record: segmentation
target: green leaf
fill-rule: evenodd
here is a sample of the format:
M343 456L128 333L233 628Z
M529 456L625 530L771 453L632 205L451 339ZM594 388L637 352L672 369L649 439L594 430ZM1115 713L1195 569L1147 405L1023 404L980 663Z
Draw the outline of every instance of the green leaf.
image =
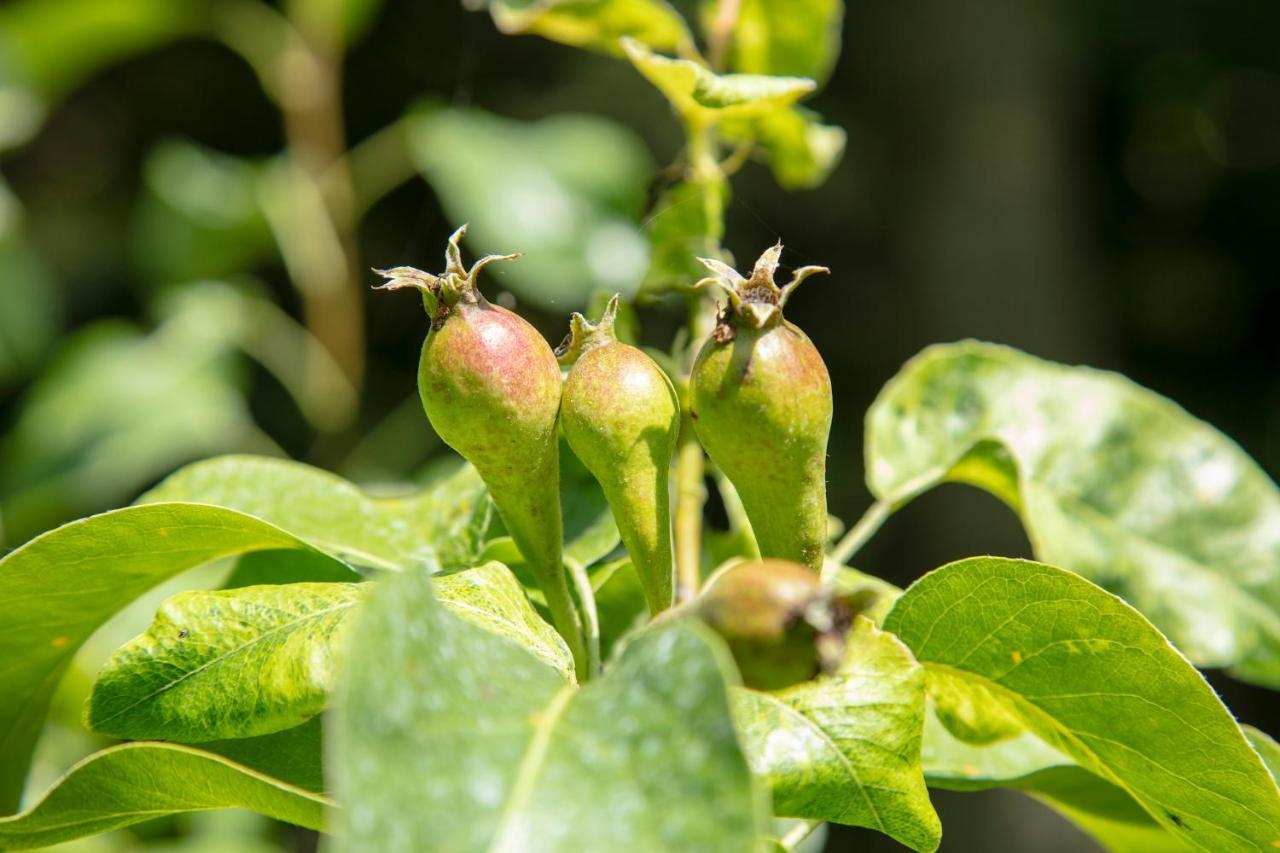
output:
M729 200L728 181L712 182L681 181L660 193L644 226L651 245L651 260L644 284L645 291L658 291L676 288L688 288L705 276L706 268L698 261L698 257L716 257L718 244L725 234L723 218L710 212L722 210ZM713 194L712 202L708 206L705 195Z
M349 583L361 581L361 576L348 566L320 553L295 550L254 551L237 559L234 567L222 585L224 589L232 589L269 584L317 583Z
M873 828L918 851L936 850L942 828L929 800L919 761L924 714L924 672L898 640L861 619L851 633L846 659L838 673L777 692L765 693L742 689L735 693L734 712L754 771L770 781L775 815L805 818Z
M1240 678L1280 687L1280 490L1235 443L1167 400L1115 374L1045 362L1008 348L974 342L930 347L910 362L886 387L868 414L866 454L869 483L874 494L898 504L944 480L972 483L999 496L1019 512L1039 559L1071 569L1118 593L1144 613L1199 666L1230 667Z
M350 678L343 687L334 769L346 809L338 849L482 849L557 850L581 846L612 850L696 849L738 851L753 849L763 817L730 719L725 676L731 669L725 653L704 631L686 623L633 640L622 657L600 681L578 689L522 649L460 621L436 605L422 576L407 573L382 580L357 624L349 654Z
M1273 778L1280 780L1280 744L1268 735L1254 727L1247 725L1242 725L1242 729L1251 744L1259 754Z
M139 500L143 502L166 501L196 501L236 509L281 527L312 544L353 564L394 571L413 567L446 568L469 564L481 551L482 528L487 528L489 502L479 477L469 465L418 494L399 498L371 498L348 481L318 469L291 461L249 456L227 456L196 463L176 472Z
M334 804L322 796L272 778L216 754L174 744L156 743L128 743L99 751L70 769L37 804L17 815L0 819L0 847L7 849L33 849L108 831L166 815L223 808L246 808L282 821L317 830L325 829L324 812Z
M818 115L799 106L784 110L771 112L757 119L725 122L720 127L721 135L733 142L751 141L762 149L779 185L787 189L809 189L822 184L840 161L846 145L846 132L840 127L822 124Z
M751 74L717 75L696 61L659 56L634 40L623 40L623 46L628 58L637 69L668 98L679 114L692 121L712 123L728 118L752 118L783 110L814 91L816 85L813 80L796 77L770 76Z
M599 565L591 572L591 579L600 625L600 643L602 659L608 660L615 645L633 630L645 625L648 620L648 607L638 575L627 556L615 561Z
M734 71L758 74L808 77L822 83L829 77L840 51L844 0L741 0L728 55L728 66ZM717 3L712 0L701 0L701 16L705 29L709 29L714 19Z
M494 267L483 287L491 296L506 287L528 302L557 311L583 307L592 292L599 289L631 295L637 291L648 265L648 247L638 227L648 181L655 167L644 145L634 133L609 119L582 115L561 115L535 122L512 121L477 109L427 109L413 114L407 119L414 162L433 187L451 221L469 222L468 243L477 253L504 253L519 249L526 253L519 261Z
M16 0L0 8L0 67L51 101L63 96L105 65L152 48L164 42L197 31L202 21L202 5L183 0Z
M535 34L557 42L614 55L621 55L620 38L630 37L656 50L679 52L691 49L692 39L684 19L665 0L490 0L487 5L498 28L508 34Z
M1213 851L1266 850L1280 840L1280 791L1226 708L1196 670L1141 615L1119 599L1071 572L1031 562L993 558L973 558L948 565L925 576L906 591L885 619L884 628L899 635L926 670L973 682L1018 716L1026 728L1084 768L1123 789L1171 834L1193 847Z
M456 615L471 623L518 644L539 660L557 670L568 681L574 681L574 663L570 652L562 637L537 612L527 598L523 587L510 569L498 562L489 562L475 568L434 578L434 590L438 600Z
M164 602L150 628L115 652L102 668L86 706L86 724L94 731L123 739L163 739L189 743L263 735L297 726L323 709L333 682L335 652L350 611L364 599L364 588L359 584L307 583L179 593Z
M317 716L300 725L275 733L256 737L206 742L199 747L205 751L216 753L280 781L317 793L324 793L326 789L322 765L322 747L323 741L322 718Z
M151 587L190 568L218 559L258 550L311 547L281 529L233 510L190 504L153 504L114 511L65 525L34 540L0 559L0 676L5 688L0 694L0 810L12 810L17 805L30 756L48 708L51 694L72 656L88 636L117 611Z
M206 592L184 592L167 599L148 630L115 652L103 667L86 707L86 724L94 731L126 739L159 739L196 743L228 738L250 738L296 727L325 708L335 681L335 657L351 615L365 598L367 586L347 583L295 583ZM465 620L519 645L572 681L573 660L561 637L534 611L518 581L504 565L493 563L433 579L437 597L447 608Z
M931 713L926 718L922 761L929 786L956 791L977 791L1000 787L1018 790L1057 810L1113 853L1156 853L1188 850L1187 846L1159 825L1121 788L1085 770L1025 729L998 743L973 744L960 741Z

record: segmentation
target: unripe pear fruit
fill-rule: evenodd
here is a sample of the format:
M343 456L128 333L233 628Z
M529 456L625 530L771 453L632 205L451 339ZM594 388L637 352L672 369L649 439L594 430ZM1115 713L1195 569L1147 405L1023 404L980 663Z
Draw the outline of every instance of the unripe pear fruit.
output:
M561 395L561 374L555 355L541 334L517 314L489 303L474 284L478 272L492 261L514 259L519 255L481 257L468 271L462 264L459 242L466 229L464 225L451 236L446 254L446 270L439 277L406 266L378 272L388 280L381 289L417 288L432 323L420 356L418 386L425 414L441 439L471 463L479 473L510 535L536 576L557 627L572 651L580 676L587 672L585 644L569 591L562 562L563 532L560 501L557 420Z
M697 436L714 463L737 489L763 556L793 560L818 571L822 565L827 535L826 454L833 408L830 378L821 356L804 333L781 316L786 300L803 279L826 268L809 266L798 269L786 287L776 286L774 276L781 251L781 243L767 250L756 263L749 280L718 260L701 259L714 275L698 284L716 284L730 297L718 319L716 329L698 354L691 376L691 414Z
M640 349L618 341L614 331L619 296L612 297L598 325L576 313L571 316L571 333L559 350L561 364L571 365L564 385L560 424L569 446L600 483L653 615L671 606L673 590L673 568L668 480L680 426L680 405L673 385L662 369Z
M737 663L745 685L759 690L777 690L811 679L838 666L844 653L846 636L856 610L866 606L866 601L849 602L822 585L816 572L794 562L770 559L734 565L713 581L696 604L696 614L726 641Z

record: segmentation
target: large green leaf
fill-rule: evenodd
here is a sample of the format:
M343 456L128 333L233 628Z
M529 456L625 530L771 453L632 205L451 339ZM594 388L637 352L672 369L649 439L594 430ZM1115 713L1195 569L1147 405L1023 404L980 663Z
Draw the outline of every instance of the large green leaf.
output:
M1280 840L1280 791L1230 714L1201 676L1150 623L1123 601L1067 570L1020 560L973 558L948 565L925 576L905 592L885 619L884 628L899 635L927 671L978 684L1031 731L1084 768L1125 791L1166 830L1189 845L1211 851L1266 850Z
M839 54L844 6L843 0L741 0L728 54L728 65L733 71L757 74L808 77L822 83L828 78ZM705 28L713 26L718 4L712 0L701 0L701 15Z
M690 120L711 123L729 118L752 118L783 110L815 90L814 80L804 78L747 74L717 75L698 62L661 56L635 41L623 39L623 46L629 60L650 82L662 92L680 114Z
M680 52L692 47L692 39L683 18L665 0L489 0L488 6L498 28L508 34L531 33L562 43L615 55L621 55L620 38L630 37L657 50Z
M926 717L922 762L929 786L956 791L976 791L994 788L1017 789L1061 813L1113 853L1161 853L1165 851L1185 851L1189 848L1157 823L1123 789L1079 767L1071 759L1024 729L1015 735L995 743L969 744L953 736L933 713Z
M270 522L351 563L382 569L404 569L412 567L446 568L469 564L480 552L482 534L487 526L489 502L482 483L472 467L466 466L418 494L400 498L371 498L350 482L318 469L292 461L250 456L226 456L192 464L174 474L141 498L141 502L168 501L195 501L233 508Z
M346 808L340 850L559 850L585 846L611 850L697 849L742 851L753 848L762 814L730 718L725 677L731 668L722 649L697 626L684 624L639 637L601 680L578 689L522 649L460 621L436 605L425 579L413 573L383 579L357 623L349 653L350 676L343 688L334 770Z
M233 510L192 504L153 504L114 511L63 526L32 541L0 559L0 681L5 687L0 693L0 810L9 811L16 807L34 743L42 725L52 691L75 651L94 630L141 593L180 572L216 559L259 550L291 548L304 549L311 547L279 528Z
M303 583L181 593L165 601L150 628L115 652L106 663L95 684L86 709L86 722L92 730L123 739L160 738L188 743L267 734L297 726L323 709L333 682L335 652L349 614L365 597L360 584Z
M170 814L214 809L246 808L286 822L317 830L325 828L324 813L333 804L321 795L272 778L216 754L174 744L142 742L115 746L96 753L69 770L40 801L23 813L0 819L0 849L32 849L107 831Z
M648 246L638 227L648 182L654 170L652 159L636 134L611 120L585 115L561 115L535 122L514 121L475 109L424 109L407 119L414 162L434 188L451 220L470 223L467 242L479 253L526 252L519 261L494 267L484 288L491 295L506 287L528 302L557 311L583 307L594 290L634 294L648 266Z
M297 583L181 593L164 602L149 630L120 648L106 663L95 684L86 709L86 721L93 730L117 737L199 743L225 738L250 738L298 726L324 709L335 682L335 656L350 618L364 599L368 586L348 583ZM534 611L517 579L500 563L489 564L432 579L438 599L450 610L467 621L518 644L572 681L573 660L561 637Z
M1148 616L1191 659L1202 666L1228 666L1242 678L1280 687L1280 490L1235 443L1171 402L1115 374L1045 362L1008 348L974 342L930 347L910 362L886 387L868 414L866 454L869 485L880 498L899 503L943 480L969 482L991 491L1019 511L1039 559L1071 569L1118 593Z
M775 815L806 818L873 828L916 850L931 851L938 846L942 829L928 797L919 761L925 704L923 671L900 641L861 619L851 634L846 658L838 673L777 692L765 693L742 689L735 693L734 711L754 771L769 780L772 791Z

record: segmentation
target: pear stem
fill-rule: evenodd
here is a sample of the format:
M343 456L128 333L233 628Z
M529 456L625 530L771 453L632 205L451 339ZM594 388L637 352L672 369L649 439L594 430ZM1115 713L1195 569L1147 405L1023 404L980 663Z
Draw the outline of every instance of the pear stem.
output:
M580 601L586 638L589 677L593 678L599 675L601 670L600 647L600 630L598 612L590 579L584 567L576 560L566 558L565 563Z
M696 437L691 420L686 414L682 421L676 463L676 508L674 529L676 572L675 600L677 604L691 600L697 595L701 578L701 548L702 514L706 493L704 481L705 461L702 449Z
M555 627L567 644L574 660L577 678L580 683L590 680L592 673L592 666L585 639L582 625L565 580L565 571L551 573L550 577L539 576L538 581L543 593Z
M846 563L879 529L892 513L893 509L891 502L879 500L870 506L861 518L844 536L830 552L822 572L824 582L833 581L840 566Z

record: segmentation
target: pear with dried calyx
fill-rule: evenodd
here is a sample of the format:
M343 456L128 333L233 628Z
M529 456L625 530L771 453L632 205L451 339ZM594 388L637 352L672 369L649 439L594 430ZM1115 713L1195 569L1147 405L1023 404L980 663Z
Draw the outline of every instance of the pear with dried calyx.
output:
M431 324L419 361L418 386L425 414L443 441L474 465L485 484L506 527L539 582L556 626L572 651L580 678L588 673L586 648L577 614L569 592L563 564L563 530L560 499L557 419L561 396L561 376L556 357L542 335L519 315L488 302L475 285L478 272L493 261L515 259L519 255L485 256L468 269L463 266L459 244L467 226L462 226L449 238L445 271L437 276L407 266L375 271L387 279L380 289L419 289Z
M774 279L782 248L780 243L763 252L748 279L718 260L700 259L713 274L698 284L718 286L728 297L713 333L696 358L690 381L691 413L697 436L713 462L737 489L763 556L792 560L818 571L822 566L827 538L826 455L833 408L830 376L821 357L807 335L783 317L783 308L795 288L811 274L829 271L812 265L797 269L789 283L779 288Z
M567 442L602 487L653 616L672 605L673 568L668 475L679 432L680 406L673 384L660 367L640 349L619 341L614 330L620 296L613 296L598 323L592 323L579 313L571 316L571 332L558 351L561 363L569 367L563 390L560 424Z

